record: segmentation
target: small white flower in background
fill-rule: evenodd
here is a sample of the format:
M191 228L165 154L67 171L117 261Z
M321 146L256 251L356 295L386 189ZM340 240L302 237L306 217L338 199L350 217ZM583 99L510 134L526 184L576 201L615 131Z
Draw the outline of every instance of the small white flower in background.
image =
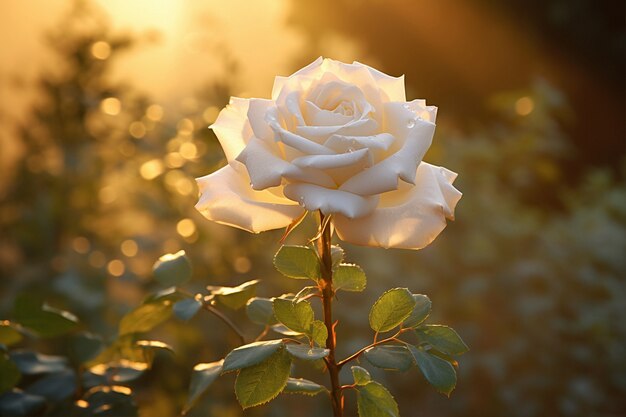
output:
M196 207L208 219L256 233L287 226L305 211L321 210L325 215L333 214L332 221L341 240L360 245L419 249L429 244L446 226L446 218L453 219L455 207L462 194L451 185L457 175L443 167L434 166L422 161L434 135L437 107L426 105L424 100L406 101L403 77L392 77L360 63L347 64L321 58L288 77L276 77L271 99L254 99L233 98L212 126L227 157L228 166L197 180L201 195Z

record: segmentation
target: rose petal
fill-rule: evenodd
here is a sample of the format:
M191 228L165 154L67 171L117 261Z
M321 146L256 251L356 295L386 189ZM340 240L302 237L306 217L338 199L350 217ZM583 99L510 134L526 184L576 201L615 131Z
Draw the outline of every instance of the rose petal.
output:
M254 137L243 151L237 158L238 161L244 164L251 180L250 186L255 190L260 190L271 187L279 186L282 182L282 177L294 180L317 184L328 187L335 187L336 183L329 175L321 171L312 169L304 169L294 165L286 161L279 156L280 152L276 143L270 144Z
M309 126L340 126L344 125L352 120L354 116L347 115L337 112L321 109L313 103L309 101L305 101L305 124Z
M379 196L364 197L335 189L330 189L310 184L287 184L284 189L284 195L295 201L299 201L307 210L311 211L320 210L325 214L332 214L339 213L350 219L365 216L373 211L379 200Z
M434 166L423 162L418 167L414 186L404 184L399 190L390 192L383 195L377 208L368 216L356 219L350 219L340 215L334 216L333 221L340 239L357 245L390 247L412 249L420 249L431 243L446 226L446 218L453 220L455 207L462 194L451 185L457 175L443 167Z
M270 123L271 128L273 129L279 139L285 144L305 154L330 155L335 154L334 151L322 145L297 134L291 132L285 129L277 123Z
M434 124L421 119L414 119L414 114L399 103L387 103L385 107L390 132L397 140L395 145L403 139L399 149L395 153L367 170L357 174L341 185L340 189L361 195L373 195L397 189L399 178L408 183L413 183L417 167L431 143L435 128Z
M341 168L353 165L366 158L371 159L368 149L361 149L356 151L334 155L310 155L297 158L292 161L293 164L303 168L331 169L336 168Z
M247 117L249 106L249 100L240 98L232 97L230 103L219 114L216 121L209 127L214 131L229 162L235 159L244 148L252 135L252 129L247 121Z
M286 198L282 198L267 190L261 191L253 191L249 185L249 179L244 168L235 168L239 164L235 162L209 175L197 179L200 194L200 199L195 208L208 219L218 223L239 228L251 232L258 233L263 231L286 227L296 218L302 214L304 209Z
M434 123L436 122L437 110L438 110L436 106L427 106L425 100L421 99L417 99L410 102L407 102L404 106L414 113L418 117L424 120L429 121Z
M314 61L296 72L288 77L279 76L275 77L272 93L272 100L276 100L278 97L284 86L289 80L290 78L298 76L307 75L312 73L319 67L320 67L324 59L324 58L320 56Z
M335 134L329 137L329 139L323 145L337 152L346 152L350 149L358 149L367 148L371 150L388 150L395 140L395 139L390 133L382 133L370 136L348 136Z
M255 137L262 139L269 140L273 138L274 134L267 121L266 122L266 117L271 109L275 107L275 103L271 100L261 99L249 99L249 107L247 112L247 116L252 130Z
M406 101L406 97L404 75L397 77L390 76L382 72L367 65L354 61L353 64L363 66L369 70L376 82L380 90L387 95L387 101L395 101L402 102Z

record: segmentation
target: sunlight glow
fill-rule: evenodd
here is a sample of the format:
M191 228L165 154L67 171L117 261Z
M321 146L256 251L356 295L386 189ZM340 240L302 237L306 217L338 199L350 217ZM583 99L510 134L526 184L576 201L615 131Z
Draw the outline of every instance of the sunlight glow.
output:
M85 254L89 251L90 247L90 243L88 239L84 237L80 236L81 237L76 237L72 242L72 247L77 253L81 254Z
M121 104L120 100L114 97L109 97L101 101L100 108L103 113L110 115L118 115L121 110Z
M94 43L91 47L91 53L96 59L103 60L107 59L110 55L111 51L111 47L107 42L103 41L99 41Z
M153 159L142 164L140 168L140 174L143 178L147 180L151 180L157 177L162 173L164 169L163 162L158 159Z
M189 237L193 235L196 231L196 227L192 220L188 218L184 219L183 219L178 222L176 227L177 233L183 237Z
M124 240L120 246L120 249L123 254L128 257L133 257L137 255L138 251L138 246L137 244L134 240L130 239L126 239L128 240Z
M529 97L525 96L518 99L515 104L515 110L518 115L522 116L526 116L530 114L533 110L534 108L534 101Z
M125 266L123 262L121 260L115 259L116 260L111 260L107 265L107 271L112 275L116 277L118 277L124 274L125 270Z

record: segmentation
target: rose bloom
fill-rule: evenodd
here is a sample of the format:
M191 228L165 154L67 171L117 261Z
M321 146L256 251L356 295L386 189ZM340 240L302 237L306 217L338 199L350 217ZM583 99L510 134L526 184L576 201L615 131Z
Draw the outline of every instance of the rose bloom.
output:
M288 77L276 77L271 99L254 99L233 98L211 127L217 136L228 161L228 165L211 174L198 179L200 198L196 208L208 219L256 233L287 226L306 211L320 210L325 215L332 215L332 222L340 239L359 245L420 249L429 244L445 227L447 218L452 220L461 193L451 185L457 175L451 171L421 161L433 138L437 108L426 105L424 100L406 101L403 77L392 77L359 62L351 64L320 58Z

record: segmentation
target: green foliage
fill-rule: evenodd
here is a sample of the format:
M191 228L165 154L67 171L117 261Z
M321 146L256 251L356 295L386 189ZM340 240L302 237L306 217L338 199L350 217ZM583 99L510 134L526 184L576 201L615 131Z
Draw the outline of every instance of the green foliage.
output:
M244 307L251 298L255 296L257 284L261 281L257 280L250 280L235 287L215 286L208 286L207 288L215 298L216 301L228 308L234 310L238 310Z
M235 384L235 393L240 404L244 409L263 404L275 398L286 386L289 376L291 364L291 357L284 348L281 348L264 361L253 366L242 369L238 375Z
M345 253L344 251L340 246L336 245L332 245L331 248L331 255L333 270L335 270L343 261L345 257Z
M26 393L20 390L14 390L3 395L2 395L0 403L0 415L26 417L40 415L46 406L46 402L43 397Z
M307 279L318 280L320 276L320 266L318 257L315 251L309 247L301 246L282 246L276 254L274 258L274 265L279 272L288 277L298 279Z
M364 355L367 360L373 365L379 368L390 370L406 371L412 368L415 364L412 354L405 345L378 345L365 350Z
M407 319L402 323L403 327L408 328L415 327L421 324L429 315L432 307L432 303L428 296L421 294L412 294L415 301L415 306L413 310Z
M70 356L76 364L81 364L85 363L96 357L104 348L104 344L102 338L96 335L89 333L81 333L76 335L71 339L70 350Z
M369 316L370 327L377 332L386 332L400 325L411 313L416 304L415 300L409 290L405 288L396 288L387 291L375 302L371 309Z
M68 363L67 359L63 357L47 355L26 350L17 350L10 353L10 359L15 363L22 374L27 375L34 375L48 373L60 372L67 369Z
M297 302L306 297L319 293L319 287L315 286L306 286L300 290L293 298L292 302Z
M224 360L208 363L200 363L195 365L192 373L189 391L189 396L182 414L187 413L207 390L220 375L222 373Z
M140 333L147 332L171 317L172 313L172 302L168 300L160 300L141 305L124 316L121 321L119 327L119 335L122 336L134 333Z
M0 344L7 346L11 346L20 342L23 338L22 334L16 329L14 324L8 321L0 321Z
M153 267L153 273L156 280L163 285L169 287L183 284L190 280L192 275L192 269L191 264L185 252L182 250L174 254L167 254L160 257Z
M282 392L289 394L299 394L311 396L314 396L322 392L328 391L325 387L309 380L298 378L289 378L286 385Z
M325 346L328 336L328 331L325 324L319 320L314 320L311 324L311 338L314 342L320 346Z
M2 376L0 379L0 394L13 388L17 384L21 377L20 371L15 363L8 358L6 354L0 352L0 375Z
M70 369L65 369L61 371L47 374L28 386L26 391L30 394L42 397L51 402L59 402L68 399L75 393L78 384L76 373Z
M413 356L417 365L428 382L440 392L448 396L450 395L456 384L456 372L451 364L445 360L438 357L418 347L409 345L409 349Z
M351 369L352 374L354 382L357 385L365 385L369 383L372 379L370 374L366 369L359 366L352 366Z
M366 276L362 268L357 265L351 264L342 264L344 263L336 265L333 276L333 286L335 290L340 290L356 292L360 292L364 290L366 286Z
M187 298L176 302L173 306L173 312L178 318L182 320L187 321L194 317L198 311L202 308L202 302L195 298Z
M277 323L277 321L274 315L273 304L272 300L266 298L254 297L246 303L246 312L249 319L254 323L262 325L273 325Z
M78 325L78 319L72 314L68 312L50 307L43 303L41 299L25 294L19 296L16 301L14 311L15 320L23 326L33 331L42 337L53 337L65 334L75 329Z
M115 385L109 386L99 386L92 388L86 392L82 399L84 402L86 415L96 415L99 417L134 417L138 416L138 410L132 396L132 391L127 387Z
M236 348L227 355L224 361L223 368L223 372L228 372L254 366L264 361L278 351L283 345L282 340L272 340L268 341L261 341L255 342Z
M399 417L399 410L396 401L386 388L379 383L374 381L371 381L357 388L357 404L359 417Z
M309 301L302 301L295 303L290 300L276 298L273 302L274 314L276 318L288 328L295 332L311 335L311 328L314 318L314 312Z
M420 341L427 343L439 351L449 355L460 355L468 351L469 349L454 329L443 325L426 325L418 328L415 331Z
M295 358L310 361L322 359L328 355L330 351L328 349L316 347L311 347L307 345L303 344L286 344L286 348L289 354L290 354Z

